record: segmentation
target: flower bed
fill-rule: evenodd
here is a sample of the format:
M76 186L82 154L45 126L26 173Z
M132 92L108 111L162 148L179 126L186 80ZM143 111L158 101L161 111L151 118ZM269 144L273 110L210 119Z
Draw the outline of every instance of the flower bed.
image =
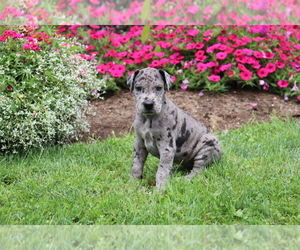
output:
M112 27L103 28L95 25L88 26L60 26L57 32L70 37L83 37L82 42L87 45L86 54L80 55L85 59L98 61L97 70L105 79L109 88L114 89L118 86L125 86L128 73L138 68L149 67L157 67L166 69L173 77L173 87L184 89L198 89L202 91L198 94L203 95L203 90L214 91L225 91L231 87L236 85L253 87L279 94L287 100L291 96L296 96L300 101L300 92L297 84L300 80L300 58L299 54L300 44L300 26L294 26L132 26L127 33L117 34Z

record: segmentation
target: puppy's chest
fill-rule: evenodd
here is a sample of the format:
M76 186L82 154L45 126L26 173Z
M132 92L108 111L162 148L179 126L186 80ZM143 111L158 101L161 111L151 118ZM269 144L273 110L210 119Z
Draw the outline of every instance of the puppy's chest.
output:
M157 142L159 139L160 134L159 130L147 127L148 126L142 126L137 130L139 130L138 132L143 139L144 140L144 144L148 152L157 157L159 157L159 151L157 146Z

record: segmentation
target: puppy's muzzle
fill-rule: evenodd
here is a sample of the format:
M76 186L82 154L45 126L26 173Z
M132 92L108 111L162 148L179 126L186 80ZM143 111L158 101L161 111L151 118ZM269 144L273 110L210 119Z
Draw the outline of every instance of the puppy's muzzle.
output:
M146 111L152 111L153 110L154 102L152 101L146 100L143 104Z

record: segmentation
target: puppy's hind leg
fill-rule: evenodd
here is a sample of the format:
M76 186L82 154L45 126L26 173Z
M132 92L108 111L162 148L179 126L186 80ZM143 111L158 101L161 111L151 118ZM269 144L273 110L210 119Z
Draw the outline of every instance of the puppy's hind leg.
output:
M216 147L209 147L199 152L199 153L194 159L194 163L193 167L191 171L186 177L189 181L192 178L200 172L201 172L208 166L214 162L219 160L221 155L221 154L220 150L215 148Z

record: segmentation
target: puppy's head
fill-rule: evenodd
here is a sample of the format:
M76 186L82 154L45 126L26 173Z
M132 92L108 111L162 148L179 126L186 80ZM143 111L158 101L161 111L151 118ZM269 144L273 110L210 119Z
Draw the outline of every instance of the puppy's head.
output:
M127 83L131 90L134 94L136 99L137 112L144 115L152 115L160 113L161 111L164 99L164 88L166 87L168 91L170 87L172 82L171 77L167 72L161 69L149 68L145 68L140 70L136 70L127 80Z

